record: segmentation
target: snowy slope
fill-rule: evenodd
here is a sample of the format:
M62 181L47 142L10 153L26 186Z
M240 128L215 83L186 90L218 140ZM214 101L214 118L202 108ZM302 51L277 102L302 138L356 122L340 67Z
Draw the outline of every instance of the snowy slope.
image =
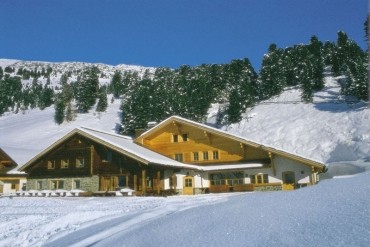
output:
M370 109L365 102L352 103L346 104L339 95L340 87L335 78L328 76L326 79L326 85L324 90L316 93L314 97L314 102L308 104L300 102L300 92L299 88L290 88L285 91L279 96L269 100L249 110L245 115L243 120L239 123L224 127L224 129L230 132L270 146L276 147L299 155L327 163L349 161L370 161Z
M55 124L54 119L54 106L49 107L42 111L38 109L29 110L22 114L15 114L11 113L0 118L0 145L20 166L29 160L35 155L73 129L80 126L90 127L114 133L116 132L116 128L120 122L119 108L120 106L120 100L115 100L112 104L109 99L107 111L103 113L96 112L93 110L85 114L79 114L74 122L66 122L60 125Z

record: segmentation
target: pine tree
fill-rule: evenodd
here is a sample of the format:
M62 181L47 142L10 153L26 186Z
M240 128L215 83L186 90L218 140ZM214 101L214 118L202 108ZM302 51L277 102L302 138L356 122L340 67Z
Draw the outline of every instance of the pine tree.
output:
M63 73L60 79L60 83L63 87L63 85L68 83L69 76L68 78L68 73L64 72L66 73Z
M69 101L67 104L67 109L65 111L65 118L67 122L69 122L74 121L75 117L74 111L72 105L71 101L70 103Z
M55 111L54 118L55 122L59 125L63 123L64 119L65 104L60 96L61 95L58 95L55 102Z
M240 122L242 118L241 115L243 109L242 106L239 92L235 89L230 93L229 100L229 105L226 111L226 112L228 116L228 122L231 123L235 123Z
M1 81L4 75L4 73L2 68L0 65L0 79Z
M260 74L260 78L262 98L266 99L272 96L280 94L286 85L286 75L283 61L284 59L284 54L282 49L277 48L276 44L271 44L269 48L269 54L265 55L262 62L262 66Z
M323 46L322 42L320 42L316 36L312 36L310 42L309 46L308 44L308 49L310 53L309 57L310 61L309 66L310 64L311 68L312 75L310 75L313 81L312 82L312 89L318 91L323 89L324 87L324 74L323 76L324 71L323 50Z
M49 106L53 104L53 99L54 93L53 89L48 85L50 84L45 84L45 85L41 92L39 100L39 108L42 110Z
M123 94L123 90L124 88L122 79L122 75L120 71L115 71L115 72L111 80L111 82L109 88L110 93L113 93L114 97L117 98L121 95Z
M99 91L97 107L96 106L96 111L99 112L104 112L108 106L107 95L106 91L106 87L101 87Z
M93 67L88 68L83 71L81 76L78 78L76 88L77 89L76 96L76 101L78 110L82 113L85 113L95 104L98 92L99 86L99 79L98 75L99 71L97 67L93 66Z

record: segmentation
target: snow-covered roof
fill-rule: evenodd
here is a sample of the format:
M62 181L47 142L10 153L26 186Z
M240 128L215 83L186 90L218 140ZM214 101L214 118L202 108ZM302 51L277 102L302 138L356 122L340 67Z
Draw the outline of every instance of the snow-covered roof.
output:
M230 170L244 169L251 168L258 168L263 167L263 163L243 163L237 164L233 163L235 164L226 164L218 165L204 166L200 166L200 170L205 171L213 171Z
M134 140L140 143L140 141L151 134L172 122L176 121L185 124L198 128L199 128L211 133L229 138L244 144L270 152L285 157L302 162L302 163L317 167L320 169L324 169L325 165L318 161L313 160L309 158L298 155L282 150L277 149L248 139L244 137L232 134L226 131L222 130L203 124L187 119L177 116L171 116L157 125L143 133Z
M134 143L132 138L125 136L109 133L89 128L81 127L79 130L97 138L101 141L108 143L124 151L123 153L134 158L141 158L144 163L149 164L149 163L154 164L158 164L176 167L183 168L188 168L197 169L197 166L189 165L179 162L157 153Z
M17 170L22 171L38 159L69 138L75 134L79 134L85 137L95 141L112 149L127 156L132 158L145 164L158 165L163 165L177 168L192 169L199 169L199 166L190 165L179 162L157 153L150 150L139 145L134 143L130 137L120 135L106 132L90 128L80 127L73 130L51 145L45 149L35 156L24 165Z

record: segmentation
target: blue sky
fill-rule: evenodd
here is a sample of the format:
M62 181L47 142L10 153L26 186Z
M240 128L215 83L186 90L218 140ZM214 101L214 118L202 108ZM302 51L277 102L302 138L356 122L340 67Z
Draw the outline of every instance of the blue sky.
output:
M276 43L280 48L300 43L308 43L311 35L317 35L320 40L336 41L337 31L343 30L365 50L366 44L364 37L364 24L368 9L368 0L155 0L65 0L61 1L51 0L0 0L0 58L59 62L66 61L99 62L113 65L120 64L134 64L146 66L159 66L176 68L184 64L193 66L202 64L227 63L233 59L249 58L255 68L259 69L263 56L271 43Z

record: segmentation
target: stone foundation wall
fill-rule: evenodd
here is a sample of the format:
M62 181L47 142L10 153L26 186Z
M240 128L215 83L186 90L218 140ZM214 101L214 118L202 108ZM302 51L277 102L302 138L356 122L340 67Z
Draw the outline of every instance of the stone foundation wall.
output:
M282 185L261 185L263 186L258 185L260 186L255 186L254 189L256 191L278 191L282 190Z
M94 192L99 190L99 176L95 175L91 177L82 177L64 178L60 178L56 179L52 178L42 179L28 179L26 189L29 190L38 190L38 183L40 180L41 184L41 190L51 190L51 181L60 180L58 181L63 181L64 184L63 189L65 190L69 190L76 189L75 186L75 181L78 180L80 181L80 190Z

